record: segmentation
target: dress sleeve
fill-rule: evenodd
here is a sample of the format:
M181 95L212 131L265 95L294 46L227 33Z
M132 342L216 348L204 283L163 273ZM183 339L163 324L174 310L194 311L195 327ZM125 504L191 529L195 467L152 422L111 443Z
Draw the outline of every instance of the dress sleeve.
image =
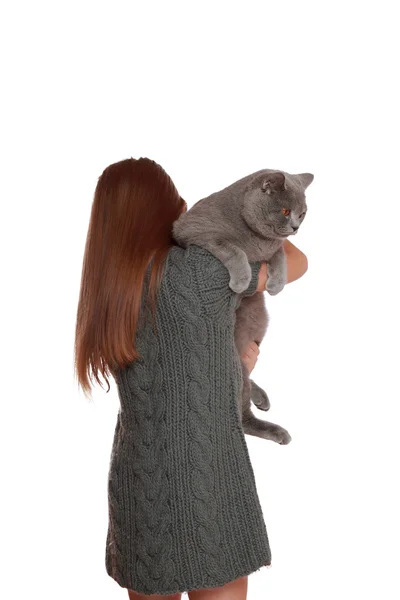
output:
M223 320L227 317L230 318L240 303L241 297L254 295L258 284L258 277L261 266L261 261L251 262L251 277L250 282L246 290L239 294L233 291L229 286L230 275L228 270L222 262L207 250L193 245L186 250L187 254L187 259L191 262L194 274L194 287L203 307L203 312L205 316L209 316L217 320Z
M254 261L256 262L251 262L249 263L252 271L251 279L248 287L245 291L240 294L241 298L243 296L249 296L253 295L256 291L258 283L258 279L259 273L261 266L261 261Z

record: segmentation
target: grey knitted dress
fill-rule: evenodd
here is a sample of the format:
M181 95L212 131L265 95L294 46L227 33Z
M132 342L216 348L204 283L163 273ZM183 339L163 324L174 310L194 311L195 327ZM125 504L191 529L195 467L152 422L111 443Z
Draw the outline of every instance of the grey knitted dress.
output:
M105 558L107 573L121 586L143 594L167 594L223 585L272 563L268 537L236 400L242 381L240 361L234 342L235 311L242 296L255 294L261 262L251 263L252 277L248 289L239 296L229 288L229 274L222 262L200 246L190 245L186 249L173 245L167 256L158 297L155 333L152 327L150 313L144 304L135 343L142 357L118 372L116 379L120 403L109 465L108 486L109 517Z

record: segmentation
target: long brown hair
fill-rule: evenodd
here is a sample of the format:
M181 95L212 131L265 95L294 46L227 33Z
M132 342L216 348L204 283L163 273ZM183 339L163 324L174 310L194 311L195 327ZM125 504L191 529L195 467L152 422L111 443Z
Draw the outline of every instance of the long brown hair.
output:
M165 170L153 160L142 157L138 159L131 158L109 165L99 177L94 194L84 253L75 332L74 359L75 375L86 397L90 392L93 379L101 385L99 374L105 379L110 390L108 375L114 375L117 369L135 360L140 356L134 345L135 332L137 327L146 271L149 261L153 259L148 288L149 305L154 315L159 284L164 261L169 250L174 243L172 236L172 225L186 205Z

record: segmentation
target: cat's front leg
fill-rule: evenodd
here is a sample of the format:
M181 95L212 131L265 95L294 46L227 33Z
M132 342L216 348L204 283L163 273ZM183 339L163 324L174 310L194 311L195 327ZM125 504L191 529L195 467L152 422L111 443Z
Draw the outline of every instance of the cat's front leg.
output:
M215 256L225 265L229 272L230 276L229 286L235 293L240 293L248 288L251 278L251 268L246 253L240 248L231 242L223 240L212 240L214 241L203 242L201 245Z
M287 283L287 265L286 256L282 246L273 254L273 255L267 263L268 265L268 275L266 289L270 295L275 295L282 291Z

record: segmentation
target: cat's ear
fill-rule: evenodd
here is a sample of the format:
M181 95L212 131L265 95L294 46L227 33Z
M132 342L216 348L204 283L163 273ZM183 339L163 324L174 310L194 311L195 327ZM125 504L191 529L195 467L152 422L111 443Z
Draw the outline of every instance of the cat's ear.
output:
M271 195L277 191L282 191L287 189L287 187L284 173L278 171L276 172L270 173L265 176L263 180L261 188L263 192Z
M300 173L302 174L298 174L297 177L300 181L301 185L302 185L303 189L306 189L312 182L314 178L314 175L310 173Z

